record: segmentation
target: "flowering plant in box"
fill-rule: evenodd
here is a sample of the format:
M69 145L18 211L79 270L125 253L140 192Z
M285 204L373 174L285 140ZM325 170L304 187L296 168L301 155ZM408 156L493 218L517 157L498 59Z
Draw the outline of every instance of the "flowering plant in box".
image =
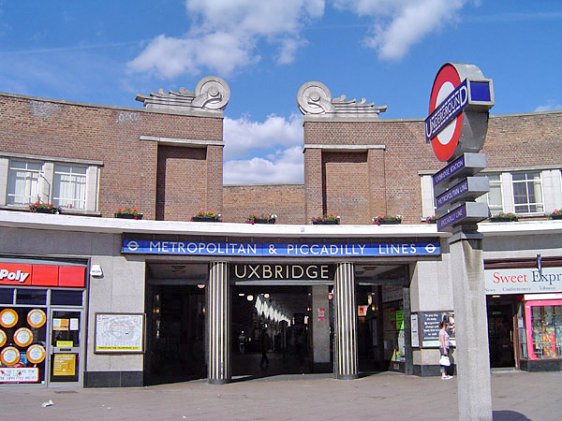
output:
M562 209L555 209L555 210L551 212L548 216L552 219L562 219Z
M512 213L505 213L501 212L497 214L490 217L490 221L495 222L513 222L518 221L518 217L516 214Z
M115 219L116 218L131 219L142 219L142 213L139 213L137 208L135 207L129 207L125 208L121 207L117 209L117 210L114 214Z
M252 213L247 217L247 222L251 224L260 223L275 223L277 216L276 214L268 213L262 213L260 214Z
M425 218L425 223L432 224L436 223L438 218L438 216L437 215L433 215Z
M320 216L311 218L311 222L314 224L339 224L340 222L340 215L330 214Z
M372 222L377 225L384 224L400 224L402 221L402 216L400 215L379 215L372 218Z
M222 216L220 213L210 210L202 210L198 212L190 219L193 221L211 221L222 222Z
M38 200L38 201L35 202L29 205L29 209L33 212L42 213L49 213L53 214L56 213L60 213L60 209L53 204L52 203L44 202Z

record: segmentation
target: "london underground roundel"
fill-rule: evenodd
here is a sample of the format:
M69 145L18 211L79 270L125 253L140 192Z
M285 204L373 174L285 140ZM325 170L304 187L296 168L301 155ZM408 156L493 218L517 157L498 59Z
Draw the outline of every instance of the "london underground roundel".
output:
M447 161L452 157L458 145L461 134L464 114L461 112L444 128L436 135L431 140L432 147L437 158L441 161ZM442 66L437 75L434 82L431 93L429 107L430 116L436 109L462 82L458 72L454 66L448 63Z

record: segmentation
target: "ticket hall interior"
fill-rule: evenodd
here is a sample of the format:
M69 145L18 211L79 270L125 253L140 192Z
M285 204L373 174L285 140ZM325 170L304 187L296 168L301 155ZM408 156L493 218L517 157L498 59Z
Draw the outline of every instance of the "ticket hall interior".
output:
M236 280L229 278L229 320L227 330L231 381L286 374L331 373L335 371L335 315L334 282L296 279L270 280L264 279ZM167 262L147 262L146 312L147 316L147 348L145 356L145 384L171 383L208 377L209 346L208 305L209 265L205 263ZM405 338L404 314L409 308L408 300L403 298L409 296L408 264L355 264L354 268L355 286L352 300L357 312L355 328L357 341L356 354L359 375L386 370L404 371L407 361L407 346ZM325 270L333 272L335 264L323 263ZM230 263L232 276L235 264Z

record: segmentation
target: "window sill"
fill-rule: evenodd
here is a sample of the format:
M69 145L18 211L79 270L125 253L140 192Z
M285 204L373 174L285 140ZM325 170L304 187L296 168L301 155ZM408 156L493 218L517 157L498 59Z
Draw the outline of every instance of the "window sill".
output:
M68 215L81 216L100 217L102 212L96 211L91 211L81 210L66 208L60 208L60 214ZM21 212L31 212L28 205L5 205L4 206L0 206L0 210L16 211Z

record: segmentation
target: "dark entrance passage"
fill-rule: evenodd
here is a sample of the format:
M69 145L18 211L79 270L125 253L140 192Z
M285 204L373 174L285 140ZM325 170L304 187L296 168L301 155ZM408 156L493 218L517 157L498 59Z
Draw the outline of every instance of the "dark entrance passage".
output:
M404 320L403 288L399 286L359 285L357 289L358 317L358 359L360 372L364 373L390 370L403 372L406 359L405 329Z
M283 374L312 373L312 352L311 293L308 286L265 286L234 286L232 298L232 328L231 353L233 377L246 376L265 376Z
M195 285L152 285L148 287L147 300L147 352L145 360L146 384L155 384L176 382L202 378L206 378L205 339L205 290Z
M519 296L487 296L487 302L488 324L488 332L490 355L490 365L492 368L509 367L515 367L515 362L514 348L515 342L514 325L517 321L515 317Z

